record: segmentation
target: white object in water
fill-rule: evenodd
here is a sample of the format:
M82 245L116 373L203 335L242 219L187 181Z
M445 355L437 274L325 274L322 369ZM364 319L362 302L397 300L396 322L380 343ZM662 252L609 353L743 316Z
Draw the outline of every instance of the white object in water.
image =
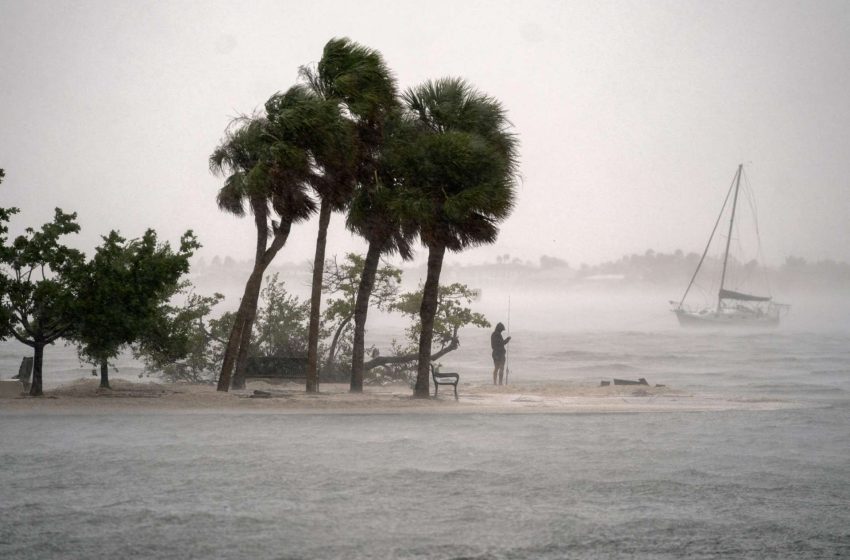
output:
M733 234L738 198L743 170L743 164L740 164L735 175L705 249L687 288L679 302L671 302L674 306L673 310L681 326L710 326L769 327L778 326L781 316L790 309L790 305L774 303L772 296L757 296L726 288L730 246ZM734 193L726 242L719 290L716 305L695 309L685 308L684 302L701 268L733 189Z

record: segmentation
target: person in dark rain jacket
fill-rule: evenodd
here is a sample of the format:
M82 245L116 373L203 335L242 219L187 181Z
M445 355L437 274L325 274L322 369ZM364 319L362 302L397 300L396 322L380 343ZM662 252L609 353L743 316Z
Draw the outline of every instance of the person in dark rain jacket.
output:
M491 335L491 346L494 365L493 375L494 385L503 385L504 373L506 359L506 345L512 338L509 336L503 340L502 336L502 332L506 329L502 323L498 323L494 331Z

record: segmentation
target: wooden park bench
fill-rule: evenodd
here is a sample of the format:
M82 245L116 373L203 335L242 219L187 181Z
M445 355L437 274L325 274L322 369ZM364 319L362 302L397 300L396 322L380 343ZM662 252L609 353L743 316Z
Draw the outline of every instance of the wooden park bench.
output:
M432 363L430 364L433 383L434 381L435 393L434 398L437 398L438 388L440 384L453 385L455 399L458 400L457 386L459 381L459 373L453 372L439 372L439 368Z
M299 380L306 380L307 362L307 357L249 357L246 363L246 371L245 376L246 380L253 379L260 379L272 381Z

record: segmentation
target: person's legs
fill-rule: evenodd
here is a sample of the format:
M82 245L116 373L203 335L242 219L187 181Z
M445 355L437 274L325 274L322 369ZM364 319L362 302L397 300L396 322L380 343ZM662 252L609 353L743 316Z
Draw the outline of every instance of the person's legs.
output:
M504 370L505 366L504 362L502 362L499 367L498 370L498 385L503 385Z

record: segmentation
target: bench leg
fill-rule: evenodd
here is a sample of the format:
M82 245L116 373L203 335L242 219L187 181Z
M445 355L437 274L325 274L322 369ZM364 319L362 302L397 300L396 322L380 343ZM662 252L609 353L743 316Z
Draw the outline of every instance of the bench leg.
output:
M435 400L437 398L438 388L439 385L436 381L434 384L435 390L434 396Z
M457 390L457 383L456 383L453 385L454 389L454 393L456 401L459 400Z

